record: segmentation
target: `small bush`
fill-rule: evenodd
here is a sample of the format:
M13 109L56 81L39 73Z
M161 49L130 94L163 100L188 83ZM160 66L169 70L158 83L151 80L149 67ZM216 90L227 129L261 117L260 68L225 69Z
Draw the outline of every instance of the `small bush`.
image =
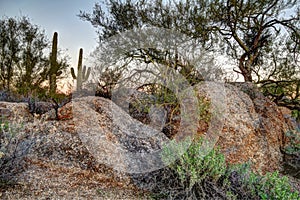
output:
M220 185L226 175L226 165L224 156L218 152L220 150L215 150L207 151L207 154L202 154L201 149L202 139L195 141L188 139L178 143L173 141L163 149L162 158L163 162L167 165L167 167L153 172L135 175L132 176L135 184L141 188L152 192L152 197L156 199L222 199L226 198L226 195L233 197L235 195L225 191Z
M259 175L252 172L248 163L239 165L227 165L224 156L217 150L212 150L204 152L202 148L203 140L201 139L196 141L186 140L180 143L172 141L170 145L164 148L162 158L165 163L170 165L166 168L153 172L134 177L136 182L139 186L152 192L152 197L156 199L257 199L300 200L299 192L293 192L289 183L287 177L280 177L278 172L268 173L264 176ZM178 155L181 155L177 160Z
M285 152L289 154L299 154L300 157L300 136L299 131L298 133L296 129L295 131L289 130L291 131L286 132L286 136L289 142L289 146L288 144L285 148Z
M280 177L278 172L275 172L271 173L267 173L266 175L262 176L258 175L254 173L250 173L250 175L247 180L244 180L244 183L251 192L253 196L257 196L261 199L265 200L266 199L288 200L300 200L300 197L298 192L292 192L292 189L289 183L288 178L284 176Z
M300 110L298 110L294 109L293 111L292 109L292 118L293 116L296 120L296 121L300 122Z
M187 187L191 189L197 182L201 182L207 179L211 179L216 182L220 177L225 175L226 170L226 166L225 159L224 155L220 154L218 150L213 149L208 152L203 151L202 149L203 142L201 138L200 141L192 141L190 146L184 151L188 144L188 140L183 143L179 144L175 142L172 143L171 146L164 150L163 158L164 162L170 163L170 156L175 156L170 151L174 151L174 149L179 148L179 152L177 149L177 153L184 153L179 158L169 166L173 169L179 174L180 179Z
M118 71L116 68L115 70L108 68L107 68L101 73L100 77L96 77L98 78L97 82L97 87L95 92L95 96L98 96L110 99L112 98L112 93L117 84L120 79L122 75L121 71Z

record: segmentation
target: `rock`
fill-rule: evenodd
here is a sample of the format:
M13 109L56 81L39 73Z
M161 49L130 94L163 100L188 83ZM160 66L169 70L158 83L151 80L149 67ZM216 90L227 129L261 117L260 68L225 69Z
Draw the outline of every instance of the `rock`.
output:
M279 105L279 108L281 111L284 117L290 117L292 115L292 111L289 109L285 107L280 107Z
M1 117L5 120L13 121L22 123L31 122L32 122L34 118L33 117L30 112L29 112L27 103L21 103L3 102L4 101L0 102L0 111Z
M73 119L76 123L75 128L83 142L100 163L104 163L119 171L131 173L139 173L145 171L154 170L158 168L162 165L159 153L165 143L170 140L162 133L149 126L143 124L137 120L133 119L129 114L111 101L107 99L96 97L85 97L83 98L75 99L73 102Z
M27 99L23 96L10 91L4 90L0 90L0 101L11 102L25 102L26 100Z
M300 121L296 121L298 120L296 118L292 116L292 110L289 109L285 107L279 107L279 108L283 115L286 120L286 123L290 126L295 128L292 129L298 129L300 132Z
M283 157L280 150L284 145L285 140L284 135L291 127L287 124L283 115L277 105L261 94L255 86L250 83L237 83L233 84L225 84L224 87L226 95L224 98L224 103L226 110L226 116L224 119L224 124L222 130L219 134L219 138L215 145L221 147L221 151L225 154L226 158L229 163L241 163L250 162L255 171L264 173L268 171L272 171L281 169ZM201 96L207 97L207 93L212 90L219 91L223 84L207 83L210 86L204 85L199 85L196 89ZM199 134L205 134L205 130L201 130Z
M150 127L143 124L132 118L124 111L109 100L98 97L85 97L76 99L59 109L59 116L60 120L43 120L43 116L28 122L18 134L15 151L10 154L19 157L18 161L11 164L13 168L18 166L18 173L13 177L9 177L10 179L26 185L32 191L36 191L40 193L45 197L56 197L63 194L57 193L53 196L46 193L45 188L49 188L52 193L56 191L63 191L74 192L74 188L80 191L82 187L95 190L101 187L113 187L133 190L134 188L127 173L131 173L146 170L150 170L156 167L155 159L158 153L156 151L161 149L167 137ZM4 103L3 107L7 108L7 112L14 112L14 107L8 105L11 103ZM30 114L27 107L24 108L30 117L34 118ZM21 192L22 196L27 191ZM149 159L152 155L153 159ZM29 196L32 198L37 196ZM15 198L19 196L12 196Z
M69 103L67 104L62 107L58 109L58 119L61 120L69 120L73 119L72 104L73 103Z

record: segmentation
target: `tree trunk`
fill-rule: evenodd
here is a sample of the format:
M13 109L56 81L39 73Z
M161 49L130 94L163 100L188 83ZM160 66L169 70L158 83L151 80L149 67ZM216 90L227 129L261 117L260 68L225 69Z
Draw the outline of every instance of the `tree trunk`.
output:
M242 75L243 75L245 83L246 82L252 82L253 80L251 72L252 72L251 69L251 63L249 63L249 62L245 60L247 54L246 53L242 55L239 61L239 68L240 70Z

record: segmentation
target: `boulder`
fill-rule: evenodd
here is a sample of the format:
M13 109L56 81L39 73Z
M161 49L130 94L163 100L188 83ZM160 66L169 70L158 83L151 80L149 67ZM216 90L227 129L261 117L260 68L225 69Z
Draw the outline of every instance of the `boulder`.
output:
M114 103L107 99L96 97L85 97L83 98L73 100L73 119L76 123L75 128L82 141L100 163L104 163L118 171L129 173L140 173L146 171L151 171L159 168L163 164L160 160L160 152L164 144L170 140L162 133L149 126L145 125L137 120L133 119L129 114Z
M1 101L0 104L0 112L2 120L14 121L16 122L23 123L32 122L34 119L31 113L29 112L28 105L27 103L19 103L7 102Z
M131 182L127 172L131 173L155 169L160 161L156 156L158 155L157 150L161 149L167 137L156 130L134 119L128 114L109 100L104 98L91 96L76 99L59 109L59 120L51 120L42 116L38 118L32 116L28 111L28 107L24 107L23 112L31 116L34 120L28 121L15 137L12 148L7 148L4 158L8 160L8 165L7 170L1 170L0 179L14 180L25 185L25 187L36 193L28 194L25 189L11 191L7 190L7 195L15 194L12 196L7 196L3 194L5 198L26 198L37 198L44 197L55 198L59 197L64 198L69 198L70 193L77 194L79 197L86 198L85 191L93 189L93 194L96 194L95 190L100 188L113 187L132 190L136 189ZM7 108L7 113L13 113L8 116L13 116L17 108L6 102L1 106ZM23 109L23 103L19 106ZM148 159L151 155L154 159ZM88 198L96 198L93 195ZM15 159L10 160L7 156Z
M218 91L222 94L221 87L225 91L224 95L219 95L219 98L223 98L224 108L226 113L223 117L223 128L218 134L218 141L216 141L216 146L220 146L221 150L226 155L226 160L230 163L241 163L250 162L253 170L264 173L268 171L281 170L283 156L281 152L285 142L285 133L292 128L287 122L277 105L262 95L259 91L253 84L249 83L220 84L212 83L205 83L207 84L198 85L196 89L198 92L199 96L205 97L209 99L211 98L208 94L212 91ZM205 134L207 129L202 129L197 133L201 135ZM202 124L206 124L202 120Z

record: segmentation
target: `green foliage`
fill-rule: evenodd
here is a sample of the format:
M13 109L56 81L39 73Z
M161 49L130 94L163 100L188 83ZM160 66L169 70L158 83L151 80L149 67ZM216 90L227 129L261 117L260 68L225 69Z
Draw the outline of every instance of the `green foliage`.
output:
M296 178L300 178L300 131L298 127L296 130L290 130L285 133L285 139L286 143L283 149L282 149L284 156L284 161L283 165L284 173L294 177Z
M1 118L0 123L1 123L0 132L7 132L9 129L9 125L8 121L6 121L2 119Z
M71 71L72 78L77 80L77 86L76 88L79 92L82 88L82 86L83 82L87 81L89 77L91 69L92 68L88 68L88 70L86 70L86 66L83 66L82 68L82 62L83 50L81 47L79 51L79 56L77 72L77 76L76 77L74 69L72 66Z
M298 120L300 116L296 114L300 112L300 82L299 77L297 80L297 77L292 78L292 77L295 73L296 75L300 72L294 72L290 71L291 75L290 74L290 79L278 80L279 81L269 80L261 81L260 85L260 89L264 95L268 97L278 105L281 106L286 107L293 111L292 113L294 117Z
M100 74L99 77L96 77L97 81L96 80L97 85L96 92L96 96L99 96L110 99L112 98L112 93L122 76L122 72L117 69L119 68L113 69L106 67L105 69L100 71L97 75Z
M139 1L129 0L125 1L109 0L100 5L97 2L92 13L80 12L80 18L89 22L95 27L99 28L98 34L101 42L121 32L141 28L145 26L152 26L167 29L175 30L188 36L195 39L201 46L216 53L226 54L230 57L237 61L238 72L244 77L245 81L254 81L254 77L265 74L274 75L281 69L280 64L287 60L288 65L292 65L293 61L291 59L283 60L291 55L296 55L299 49L299 42L300 38L299 29L299 5L297 0L291 0L287 1L283 0L278 1L260 0L233 1L225 0L211 1L207 0L195 1L191 0L179 1L172 0L168 1L157 0L145 1ZM127 53L134 59L144 60L146 63L150 61L155 61L159 63L170 63L169 57L173 57L173 62L178 59L178 55L167 52L162 52L158 49L139 49L133 53ZM190 66L186 65L182 68L182 73L185 77L186 72L190 73ZM281 15L287 9L296 11L290 13L290 15ZM291 38L286 41L286 31L290 34ZM183 63L179 63L179 65L175 64L174 68ZM283 46L288 46L285 48L280 48ZM168 55L163 58L163 54Z
M152 84L146 84L139 87L138 90L145 92L152 96L154 98L146 98L142 100L145 100L139 103L142 104L147 105L153 105L160 107L164 107L167 110L169 110L169 117L168 122L171 123L171 119L172 119L174 115L178 115L180 111L180 104L179 99L176 93L177 92L172 91L168 88L167 87L160 84L154 84L156 83ZM148 110L151 108L148 106Z
M299 9L299 6L296 0L286 1L282 0L278 1L270 1L266 0L258 1L253 1L249 0L245 1L235 1L222 0L218 1L215 1L209 5L209 10L210 16L216 24L214 28L219 36L225 41L225 50L229 56L236 60L238 64L239 72L244 77L245 81L255 81L255 77L260 81L262 76L267 75L265 79L275 79L276 74L281 70L283 61L287 61L289 65L293 65L294 60L290 59L285 59L290 55L297 54L296 48L292 49L287 49L286 47L288 42L292 42L294 45L298 46L296 41L287 41L285 33L293 34L295 33L299 39L299 29L298 25L299 21L299 14L297 11L293 12L288 16L282 16L283 10L292 8ZM284 21L289 21L289 23L284 23Z
M103 45L102 41L108 39L113 41L113 36L124 31L133 30L136 28L140 28L147 24L147 25L165 28L164 26L159 24L172 19L177 20L179 13L172 12L176 16L167 16L167 14L173 15L170 13L164 13L172 8L172 7L161 2L162 9L161 10L151 7L152 3L157 6L155 3L159 4L159 1L154 1L150 3L146 1L130 1L123 2L111 0L102 4L108 7L106 9L98 4L96 5L94 14L89 14L81 12L80 17L85 20L89 21L100 28L99 35L99 45ZM183 56L177 51L177 46L172 45L172 40L171 43L163 44L161 48L154 48L150 47L140 48L125 48L120 51L108 50L109 53L105 55L103 59L97 56L98 62L103 63L103 60L112 60L112 62L126 61L120 68L126 67L131 76L132 74L131 81L136 81L136 79L141 79L146 76L150 77L154 74L150 72L147 75L148 68L145 70L141 70L140 65L136 70L132 70L132 64L140 63L153 64L153 65L158 64L166 68L172 68L176 73L180 74L192 85L193 85L203 80L199 68L192 64ZM181 31L185 33L188 32L191 24L183 23L179 23L182 25L186 25L186 32ZM202 30L205 30L200 21L196 24L200 24L197 28L202 27ZM150 18L156 21L152 23L144 20L150 20ZM153 34L159 35L163 34L159 31ZM181 13L180 16L183 16L189 13ZM173 28L171 26L166 28L169 30ZM169 22L173 25L177 23ZM113 44L112 48L117 48ZM204 57L209 57L206 53ZM107 63L107 65L112 65L112 63ZM196 32L200 34L201 30ZM152 36L148 35L150 39ZM121 57L117 55L122 54ZM136 36L132 39L135 40ZM160 41L157 42L161 45Z
M8 123L10 122L4 119L6 118L2 117L0 119L0 150L2 153L2 155L6 155L4 154L7 153L8 149L13 142L14 139L16 135L21 129L22 126L19 123L18 125L16 124Z
M290 200L298 200L300 199L299 192L296 191L292 192L292 189L289 183L288 178L284 176L282 177L280 176L278 172L268 173L266 175L262 176L255 174L251 172L247 180L244 180L244 182L251 191L254 196L257 195L262 199L267 200L267 199Z
M47 60L44 55L44 51L48 48L48 41L44 32L39 26L32 24L27 17L23 17L19 18L4 18L0 20L0 88L8 91L13 90L17 90L24 94L40 86L40 84L47 78L42 74L46 73Z
M181 182L184 186L186 195L197 194L197 192L213 192L214 190L209 191L205 190L205 184L210 183L210 187L216 187L220 196L225 199L274 199L283 200L285 199L296 200L300 199L299 193L292 190L287 177L283 176L280 176L278 172L268 173L265 175L259 175L251 171L249 163L237 165L227 165L224 156L218 150L214 150L205 151L202 147L204 142L202 139L193 141L190 139L185 140L185 141L178 143L174 141L163 149L162 160L177 174ZM197 198L199 200L201 195L198 193ZM192 196L184 196L184 198L189 198ZM203 193L201 197L207 197Z
M212 114L210 112L210 108L211 104L207 99L203 97L199 97L198 100L198 107L200 119L198 120L202 120L206 122L210 122Z
M257 199L257 197L260 199L270 199L283 200L287 199L294 200L300 200L299 192L293 190L291 186L287 177L280 175L278 171L273 172L269 172L264 175L260 175L251 171L250 163L244 163L246 164L233 165L229 167L229 172L237 172L240 176L240 182L243 186L243 190L244 194L250 192L251 199Z
M50 45L45 33L39 26L32 24L27 17L23 17L19 18L4 18L0 20L0 90L3 90L25 96L26 97L30 96L35 93L45 90L48 87L44 84L48 79L50 82L51 93L56 93L56 82L59 77L67 66L67 57L62 58L58 56L57 41L57 33L54 35L52 49L50 57L48 53L46 56L45 52L48 52Z
M300 157L300 136L299 132L290 130L286 132L286 136L289 143L288 142L288 146L285 147L285 152L289 153L290 154L299 154Z
M300 122L300 110L292 110L292 118L293 116L296 120L296 121ZM300 130L299 129L299 131L300 131Z
M150 117L152 108L161 109L165 111L165 115L163 127L162 131L167 137L172 138L174 137L179 129L181 119L189 120L185 117L192 117L187 114L184 116L184 112L181 112L182 101L181 100L187 96L184 92L177 94L170 89L160 84L156 83L151 83L149 84L145 84L137 88L140 93L139 93L131 99L129 107L129 112L132 117L142 122L142 123L149 124L151 121ZM197 109L198 116L197 119L208 123L211 118L210 108L211 104L209 100L203 97L198 97L198 105L194 104ZM196 91L191 91L195 94L191 94L196 96Z
M217 181L220 177L224 175L226 171L226 165L224 155L220 154L218 150L211 150L208 152L202 149L203 141L201 138L199 141L191 141L188 139L182 143L172 142L169 147L164 148L162 158L164 162L168 164L171 163L170 167L176 171L179 175L180 179L187 187L191 189L197 182L201 182L204 180L211 179ZM176 156L181 155L178 160L172 163L172 159L174 159L174 151Z

